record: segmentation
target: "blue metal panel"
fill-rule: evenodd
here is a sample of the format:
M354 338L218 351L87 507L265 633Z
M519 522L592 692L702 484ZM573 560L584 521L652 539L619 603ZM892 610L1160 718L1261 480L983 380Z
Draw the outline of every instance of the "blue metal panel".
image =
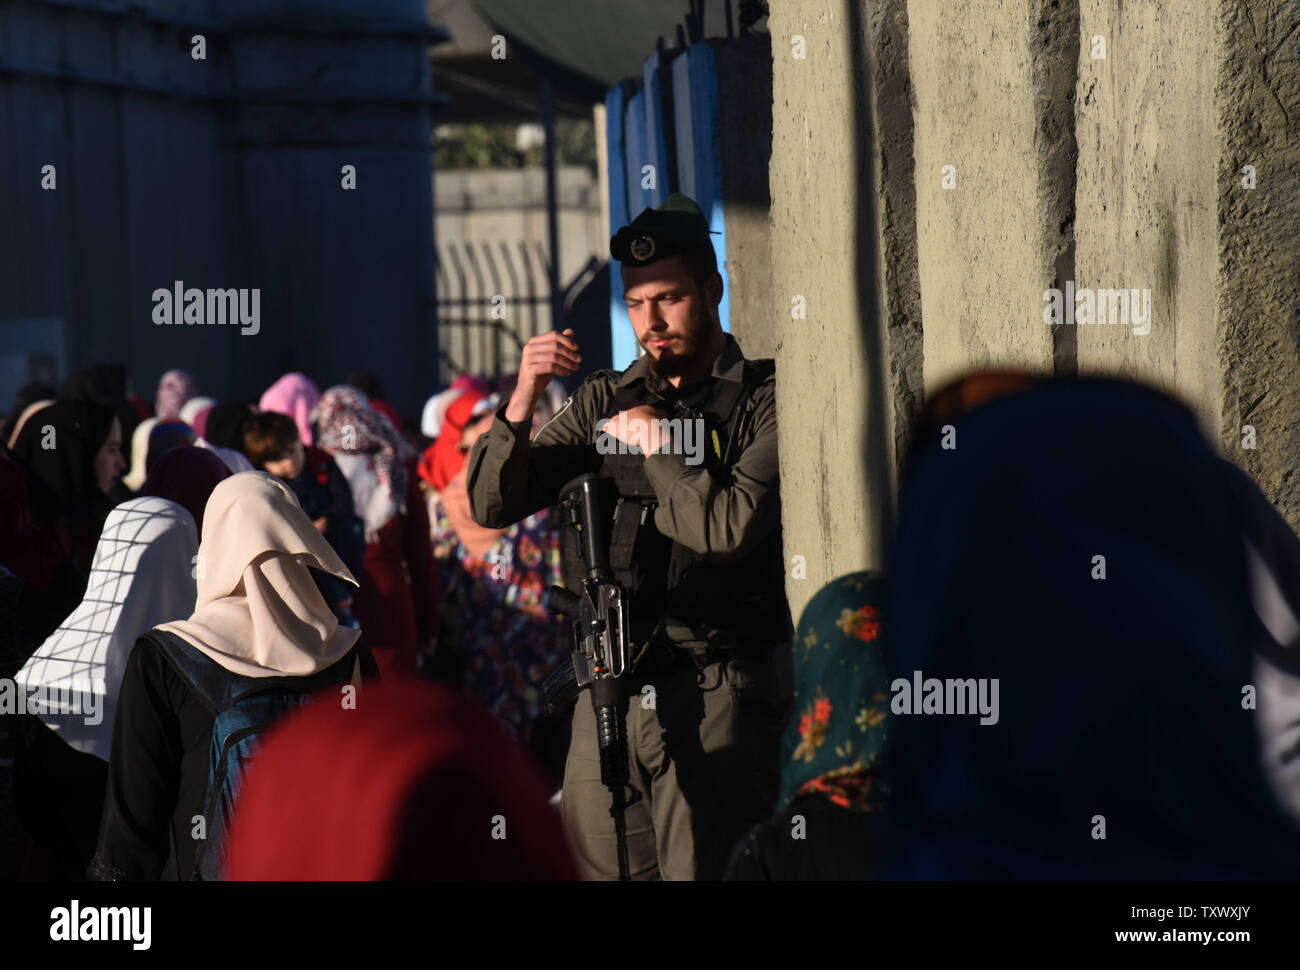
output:
M626 174L628 165L624 122L626 106L626 85L620 84L611 88L606 97L606 142L609 177L609 189L610 235L630 220ZM623 369L635 361L637 354L637 342L622 297L621 262L610 258L610 306L611 366L616 369Z
M723 331L729 331L729 288L726 267L726 243L718 117L718 88L716 62L712 48L702 40L690 46L685 55L689 60L691 154L693 165L694 198L709 221L719 269L724 282L723 296L718 309Z
M687 54L676 58L672 64L672 91L674 110L676 165L678 190L692 198L697 198L695 163L695 142L693 125L690 64L691 60Z
M645 117L645 95L642 89L628 99L624 120L627 160L626 177L630 216L634 217L653 203L653 197L649 190L643 188L643 166L647 164Z
M648 191L649 201L648 206L657 207L676 190L676 176L674 160L669 156L666 127L668 113L665 109L670 106L671 91L669 69L665 59L657 50L645 62L642 75L645 113L645 163L653 166L655 176L654 188Z

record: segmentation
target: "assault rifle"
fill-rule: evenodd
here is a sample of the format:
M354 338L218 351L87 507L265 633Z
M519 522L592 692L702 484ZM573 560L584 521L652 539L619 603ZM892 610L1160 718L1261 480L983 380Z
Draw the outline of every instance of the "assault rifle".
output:
M558 585L551 588L550 611L564 615L571 623L573 639L572 666L572 691L590 688L595 715L602 781L612 794L611 814L614 822L620 880L629 880L625 819L625 809L636 800L628 801L629 766L623 677L632 667L627 618L628 592L614 578L609 562L607 518L600 507L597 476L588 473L572 480L561 491L559 507L576 532L586 570L580 595Z

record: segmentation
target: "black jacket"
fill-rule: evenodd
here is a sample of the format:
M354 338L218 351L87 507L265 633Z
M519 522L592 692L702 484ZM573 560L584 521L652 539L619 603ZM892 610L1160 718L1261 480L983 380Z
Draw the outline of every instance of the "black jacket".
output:
M214 714L150 637L139 638L125 667L117 708L107 786L96 852L86 873L91 880L189 880L194 870L198 844L193 835L196 817L203 813L208 783ZM368 650L359 644L329 669L348 679L358 658L367 677L377 672Z

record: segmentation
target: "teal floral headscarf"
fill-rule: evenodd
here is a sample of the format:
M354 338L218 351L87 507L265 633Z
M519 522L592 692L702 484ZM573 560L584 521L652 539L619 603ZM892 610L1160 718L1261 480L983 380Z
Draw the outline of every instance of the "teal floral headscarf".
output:
M822 588L807 605L799 621L794 648L794 681L796 710L783 741L782 807L804 794L820 794L839 806L865 812L880 810L886 793L876 775L884 748L889 719L888 682L884 643L888 628L883 614L886 592L884 575L866 570L839 577Z

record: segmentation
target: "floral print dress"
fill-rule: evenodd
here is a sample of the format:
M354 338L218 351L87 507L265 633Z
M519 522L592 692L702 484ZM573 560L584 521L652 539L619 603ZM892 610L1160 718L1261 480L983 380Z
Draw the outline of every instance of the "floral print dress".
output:
M562 582L559 518L545 509L508 528L481 558L470 556L454 529L439 496L431 500L431 525L435 558L440 569L442 610L450 610L455 643L440 645L460 650L464 665L464 691L494 712L519 741L526 741L532 724L546 711L542 681L570 650L568 625L548 612L550 587Z

